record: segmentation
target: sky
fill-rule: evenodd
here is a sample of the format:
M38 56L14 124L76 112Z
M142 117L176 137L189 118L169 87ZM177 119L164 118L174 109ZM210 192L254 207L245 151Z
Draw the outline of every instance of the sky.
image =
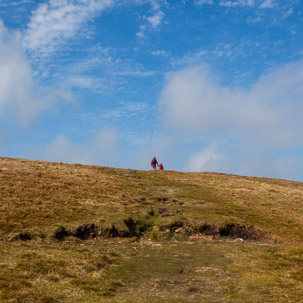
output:
M43 0L0 0L0 156L8 157L148 170L153 156L169 170L200 172L207 171L252 176L279 178L303 181L303 0Z

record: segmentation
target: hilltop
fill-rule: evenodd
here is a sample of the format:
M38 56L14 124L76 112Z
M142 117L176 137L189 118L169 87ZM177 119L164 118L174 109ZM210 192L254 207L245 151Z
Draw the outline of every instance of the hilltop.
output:
M250 177L213 173L185 173L173 171L144 171L75 164L54 163L19 159L0 158L0 212L0 302L148 302L300 302L303 294L303 250L301 244L303 240L303 183L276 179Z

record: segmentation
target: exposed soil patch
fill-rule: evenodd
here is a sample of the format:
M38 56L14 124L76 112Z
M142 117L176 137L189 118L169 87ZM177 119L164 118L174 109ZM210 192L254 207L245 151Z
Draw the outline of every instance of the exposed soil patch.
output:
M126 238L135 237L139 238L147 228L141 223L132 219L130 216L129 218L124 220L125 225L127 226L128 230L124 230L118 229L114 224L109 228L99 227L94 224L90 224L82 225L78 227L73 231L67 231L62 225L57 229L54 235L54 238L60 241L64 240L67 236L73 236L82 240L94 239L99 237L104 238L118 238L116 237Z
M218 235L219 231L218 227L216 225L208 224L210 223L205 223L201 225L194 228L194 232L199 234L203 234L207 236L213 236Z
M238 238L240 238L244 240L257 241L264 239L266 236L266 232L259 230L258 230L253 226L242 224L232 223L227 225L219 229L219 233L221 237Z
M104 238L108 238L125 237L129 237L129 232L127 231L117 229L113 224L111 228L101 228L100 235L100 237Z
M80 226L78 227L73 235L78 238L82 240L84 240L96 238L98 237L98 227L94 224L88 224L86 225Z
M239 238L243 240L250 241L259 241L267 239L269 235L267 232L257 229L253 226L245 224L233 223L226 224L225 226L220 228L217 226L212 224L206 223L196 226L191 226L181 221L175 221L168 225L164 225L159 228L159 232L169 233L173 235L182 234L195 235L195 234L199 235L211 236L215 238L230 238L235 239Z
M65 227L61 226L59 227L58 227L53 236L53 237L59 241L63 241L65 238L66 237L70 236L71 234L71 232L66 230Z
M196 226L192 226L189 224L182 221L174 221L167 225L163 225L158 228L161 233L168 233L172 236L181 235L203 235L212 237L215 239L222 238L239 239L247 241L261 241L269 238L269 234L267 232L257 229L251 225L235 223L229 223L222 227L208 223L204 223ZM62 226L57 228L52 237L58 241L62 241L67 237L73 236L82 240L101 238L130 238L135 237L138 239L143 236L146 231L153 225L149 222L135 220L131 217L123 220L128 230L118 229L114 224L109 228L99 227L94 224L87 224L79 226L74 231L68 230ZM33 236L28 232L22 232L11 238L10 241L18 241L16 240L27 241L32 240Z
M33 236L28 232L23 232L21 233L20 233L12 238L11 241L17 241L19 240L24 241L28 241L33 239Z
M129 218L124 220L125 225L128 227L129 231L129 236L132 237L136 236L137 237L139 236L136 230L137 228L138 222L133 220L131 217Z

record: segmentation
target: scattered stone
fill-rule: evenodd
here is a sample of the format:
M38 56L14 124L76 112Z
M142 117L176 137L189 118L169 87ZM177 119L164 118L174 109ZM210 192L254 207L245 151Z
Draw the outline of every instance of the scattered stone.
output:
M194 287L193 287L189 289L189 292L195 292L199 291L199 289Z
M148 212L148 215L151 216L155 216L155 212L156 211L152 210Z
M182 227L185 226L184 222L180 221L176 221L168 225L168 227L171 232L173 232Z
M179 228L178 228L174 231L176 235L177 234L186 234L187 233L187 229L185 227L181 227Z
M161 198L160 196L157 200L159 201L157 202L166 202L170 199L166 197Z
M158 214L160 214L161 215L166 213L166 208L158 208Z

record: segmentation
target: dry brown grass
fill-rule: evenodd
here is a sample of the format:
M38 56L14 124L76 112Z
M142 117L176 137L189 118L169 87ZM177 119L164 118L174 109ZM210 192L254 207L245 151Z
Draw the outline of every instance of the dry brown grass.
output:
M0 158L0 302L82 302L275 302L300 302L303 294L303 250L301 246L303 238L303 184L298 182L210 173L183 173L172 171L140 171L91 166ZM127 229L122 220L130 217L137 221L144 234L139 238L100 238L81 240L73 234L60 241L53 238L55 231L60 225L71 231L84 224L95 224L99 227L110 228L113 224L119 229ZM227 223L232 223L248 234L244 241L234 237L220 237L218 230ZM24 241L13 238L22 232L28 232L33 240ZM206 222L210 228L208 234L201 229Z

